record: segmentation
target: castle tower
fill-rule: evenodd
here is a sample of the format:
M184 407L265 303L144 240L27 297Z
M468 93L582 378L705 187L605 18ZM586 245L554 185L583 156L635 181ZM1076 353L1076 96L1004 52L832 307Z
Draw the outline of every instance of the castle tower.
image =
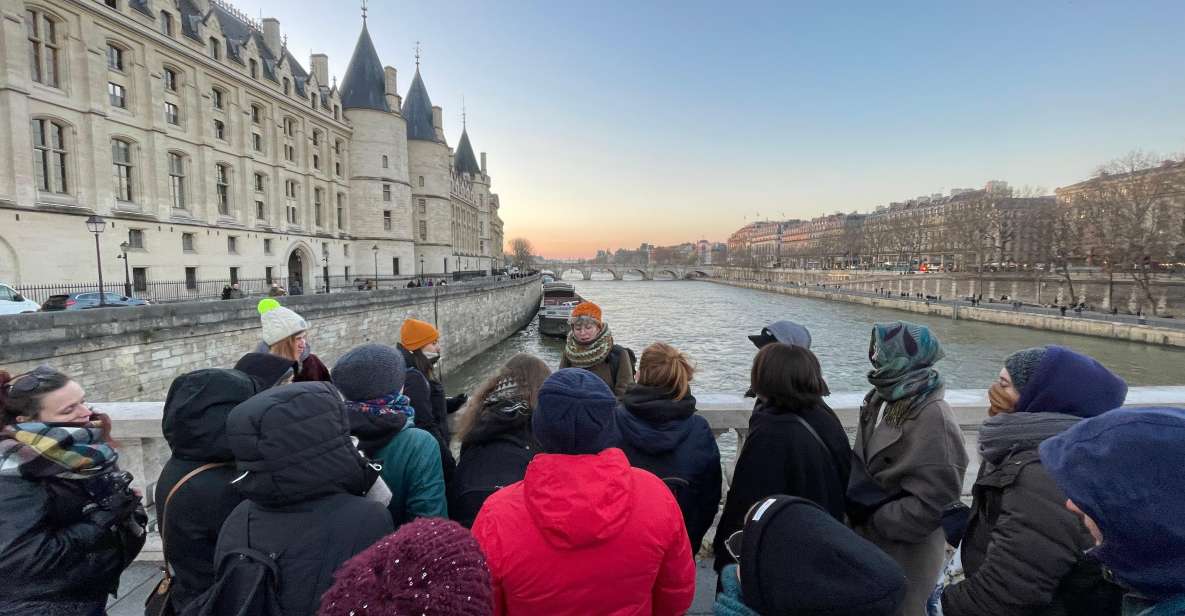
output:
M415 253L413 235L411 189L408 173L407 125L397 106L398 96L394 89L394 70L384 71L367 28L364 15L363 26L341 86L342 110L354 129L349 156L349 178L351 199L346 227L361 249L354 252L355 270L364 276L373 275L375 267L373 246L377 246L378 276L413 275Z
M490 191L491 181L486 172L486 153L481 153L481 165L478 164L465 124L461 135L453 162L454 172L468 188L475 210L457 224L460 248L456 251L467 256L465 262L473 264L469 268L488 270L493 266L494 242L492 230L500 224L500 220L495 223L497 204L497 197Z
M417 68L403 105L402 112L407 124L409 178L411 186L413 232L416 250L416 268L422 267L425 274L441 275L456 270L452 242L452 208L450 197L452 187L451 160L448 146L443 135L441 108L433 106L421 76L417 50Z

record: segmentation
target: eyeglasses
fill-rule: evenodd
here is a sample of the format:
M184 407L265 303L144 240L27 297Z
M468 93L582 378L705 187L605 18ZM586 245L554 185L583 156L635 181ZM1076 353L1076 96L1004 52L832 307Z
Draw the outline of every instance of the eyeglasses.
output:
M732 533L725 541L725 547L728 554L736 561L740 562L740 555L742 551L743 539L743 530L739 530Z
M12 379L6 386L11 394L26 394L34 392L41 386L41 384L48 381L56 375L56 371L47 365L41 365L28 372L21 374Z

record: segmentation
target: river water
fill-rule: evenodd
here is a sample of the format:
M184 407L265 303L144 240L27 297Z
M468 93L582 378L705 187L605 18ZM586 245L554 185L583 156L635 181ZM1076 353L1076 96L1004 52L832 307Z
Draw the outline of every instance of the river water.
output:
M942 343L947 356L936 365L951 389L985 388L996 378L1006 356L1019 349L1045 344L1065 345L1092 356L1127 380L1129 385L1185 385L1185 352L1148 345L969 321L956 321L873 307L769 293L700 281L575 281L579 294L600 305L617 343L632 348L640 356L647 344L663 340L688 354L698 367L692 392L743 393L748 385L750 365L756 350L746 336L758 333L764 324L786 318L804 324L813 334L812 350L817 354L832 392L867 391L868 349L872 323L905 319L928 325ZM554 368L559 364L563 343L562 339L542 337L536 322L461 366L451 369L445 357L445 381L449 394L470 390L517 352L534 353Z

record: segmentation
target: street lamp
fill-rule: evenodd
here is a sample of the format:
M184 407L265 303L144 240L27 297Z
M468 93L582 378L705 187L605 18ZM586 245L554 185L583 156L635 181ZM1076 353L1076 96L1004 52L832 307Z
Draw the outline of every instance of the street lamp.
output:
M122 255L116 258L123 258L125 265L125 274L124 297L132 297L132 289L128 261L128 249L131 245L125 241L120 244L121 251Z
M94 234L95 241L98 276L100 307L106 306L105 293L102 272L101 256L99 240L99 234L103 233L106 226L106 222L102 217L95 215L91 215L85 221L88 231Z
M323 252L323 278L325 286L325 293L330 293L329 263L329 255L327 250Z
M375 284L377 288L378 282L378 270L377 259L379 248L376 244L372 246L372 251L374 258L374 270Z
M421 256L420 263L420 275L421 283L423 282L424 274L425 273L424 268L424 258L425 257Z

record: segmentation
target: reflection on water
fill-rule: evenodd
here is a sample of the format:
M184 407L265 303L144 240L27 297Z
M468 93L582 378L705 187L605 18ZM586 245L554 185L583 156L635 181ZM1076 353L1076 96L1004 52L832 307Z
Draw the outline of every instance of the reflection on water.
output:
M686 352L698 366L693 391L742 393L747 387L750 364L755 350L746 335L758 333L763 324L780 319L794 320L809 328L828 383L834 392L867 390L869 332L874 322L907 319L926 324L935 332L947 354L936 366L951 388L985 388L993 381L1007 355L1018 349L1050 343L1069 346L1094 357L1126 379L1130 385L1185 384L1182 351L1136 343L912 314L893 310L770 293L698 281L593 281L574 282L579 293L600 305L617 343L641 352L651 342L663 340ZM517 352L536 354L554 368L558 366L564 341L540 336L535 323L446 375L449 394L469 390Z

